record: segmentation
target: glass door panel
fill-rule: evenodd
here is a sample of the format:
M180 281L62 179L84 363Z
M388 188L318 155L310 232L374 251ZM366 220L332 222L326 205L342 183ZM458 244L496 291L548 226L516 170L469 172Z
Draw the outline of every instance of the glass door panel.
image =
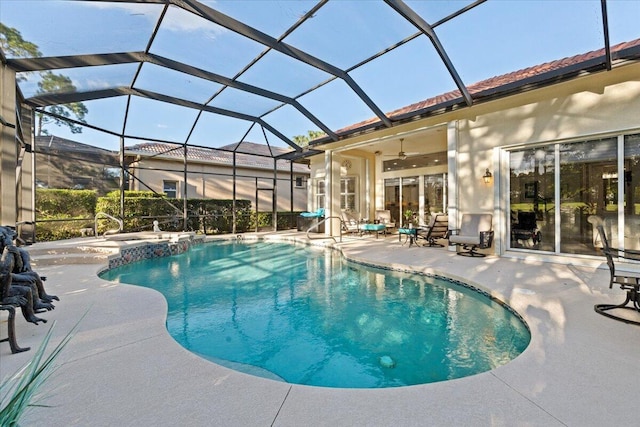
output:
M561 252L567 253L596 255L597 251L593 244L593 226L587 221L590 215L598 215L617 226L617 166L616 161L617 145L616 138L605 139L560 145L560 182Z
M426 223L429 220L431 213L436 213L445 212L445 207L447 205L445 189L444 185L446 174L436 174L434 175L426 175L424 178L424 198L425 202L424 207L424 216Z
M389 210L391 215L392 221L390 222L395 222L397 224L401 224L400 217L401 219L400 208L400 178L393 178L384 180L385 188L384 194L385 200L384 209Z
M510 247L536 250L555 251L555 186L554 177L555 173L554 152L554 146L548 146L510 152Z
M624 155L624 212L625 232L624 249L640 250L640 134L625 136Z
M403 220L403 224L408 227L409 223L411 223L415 226L418 220L417 217L419 213L419 181L418 177L408 177L406 178L401 178L402 188L401 201Z

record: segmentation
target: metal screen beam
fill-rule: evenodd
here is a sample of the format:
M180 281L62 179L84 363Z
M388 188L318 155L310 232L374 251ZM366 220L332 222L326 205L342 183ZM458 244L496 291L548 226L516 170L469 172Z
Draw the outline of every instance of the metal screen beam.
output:
M91 66L127 64L128 63L141 63L145 62L160 66L250 93L291 105L328 135L332 140L337 141L338 137L332 130L297 101L290 97L231 79L211 72L157 55L143 52L128 52L123 53L66 56L58 57L20 58L8 60L8 65L17 72L41 71ZM83 99L56 102L56 94L51 94L46 105L53 105L74 102L82 102ZM103 92L104 96L99 95L98 91L94 97L83 100L96 99L102 97L119 96ZM107 91L116 89L104 89Z
M347 73L343 70L294 47L282 42L260 31L215 10L194 0L171 0L176 6L197 14L208 20L246 37L254 41L271 48L277 51L344 80L350 87L386 126L391 127L391 122L389 119Z
M51 57L25 58L14 58L6 60L8 65L17 72L23 72L53 70L59 69L92 66L122 64L140 62L144 60L145 52L126 52L122 53L92 54Z
M471 96L450 59L432 27L418 14L401 0L383 0L399 14L425 34L431 41L458 88L461 92L468 106L472 105L473 101Z

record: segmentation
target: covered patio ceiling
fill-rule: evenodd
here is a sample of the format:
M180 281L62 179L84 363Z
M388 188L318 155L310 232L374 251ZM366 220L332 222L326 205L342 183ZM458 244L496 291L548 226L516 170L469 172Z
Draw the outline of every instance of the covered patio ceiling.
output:
M581 71L609 70L616 59L639 55L639 48L615 50L611 47L640 38L636 17L640 14L639 2L608 0L584 0L571 2L466 0L448 1L391 0L377 1L225 1L167 0L65 1L13 0L0 3L0 18L4 28L16 29L23 39L36 45L38 54L29 55L2 42L2 60L17 73L22 102L52 117L65 118L50 111L51 107L81 102L87 109L80 135L61 134L65 128L46 126L46 132L103 148L119 150L122 136L126 146L149 140L216 148L247 141L292 148L284 157L293 159L313 153L299 137L312 135L314 148L375 128L386 128L445 109L462 108L512 92L517 87L512 84L504 93L494 88L473 91L473 84L513 71L588 52L600 52L590 59L536 80L524 81L528 88L576 76ZM73 84L64 87L45 85L47 72L68 77ZM409 138L407 151L424 151L420 141ZM385 153L397 151L398 140L388 140ZM440 97L440 101L425 106L420 102ZM376 152L379 147L362 147Z

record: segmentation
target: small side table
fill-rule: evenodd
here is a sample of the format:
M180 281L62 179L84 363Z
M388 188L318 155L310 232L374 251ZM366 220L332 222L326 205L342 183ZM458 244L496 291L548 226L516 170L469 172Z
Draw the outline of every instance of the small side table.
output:
M399 241L402 242L402 235L406 235L405 241L402 243L403 245L409 242L409 247L411 247L415 242L417 246L416 240L417 238L417 228L400 228L398 229L399 233Z

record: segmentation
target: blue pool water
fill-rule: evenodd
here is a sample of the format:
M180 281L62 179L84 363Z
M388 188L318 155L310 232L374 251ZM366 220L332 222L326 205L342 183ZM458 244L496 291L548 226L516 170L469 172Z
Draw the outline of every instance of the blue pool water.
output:
M487 371L511 361L525 349L530 339L529 331L520 319L502 305L471 289L444 279L378 269L346 261L338 251L284 243L226 241L196 246L185 254L143 261L107 271L101 276L107 280L149 287L160 291L168 301L167 327L171 335L185 348L217 363L245 372L293 383L328 387L367 388L395 387L448 380Z

